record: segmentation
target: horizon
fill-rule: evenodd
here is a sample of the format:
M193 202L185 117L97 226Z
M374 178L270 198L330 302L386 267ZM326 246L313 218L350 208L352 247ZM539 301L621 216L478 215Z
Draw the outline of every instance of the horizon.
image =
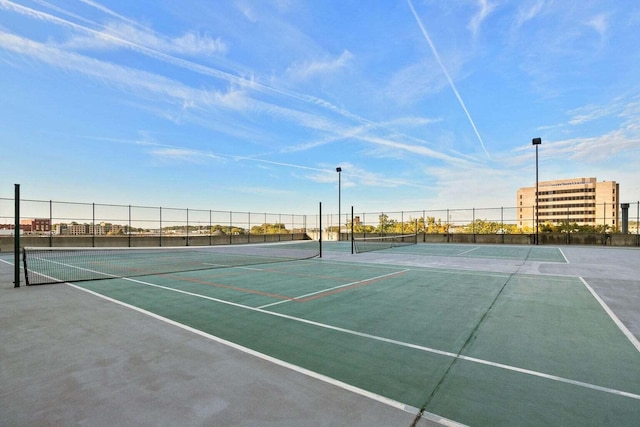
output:
M75 0L62 2L0 0L0 56L3 165L1 197L13 197L12 183L20 183L23 199L205 208L227 211L313 213L321 201L325 212L338 213L338 166L340 173L342 214L353 205L356 212L436 210L515 206L517 189L535 186L535 152L531 139L539 137L539 181L590 177L620 183L620 203L640 201L640 91L639 4L630 0L573 2L471 0L452 4L427 0L400 0L381 4L287 1L233 1L215 5L199 0L184 3Z

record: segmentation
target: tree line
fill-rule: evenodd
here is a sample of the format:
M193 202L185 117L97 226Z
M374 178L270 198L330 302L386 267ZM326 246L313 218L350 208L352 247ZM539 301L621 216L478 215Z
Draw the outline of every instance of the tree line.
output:
M478 219L466 224L453 224L436 217L431 216L412 218L404 222L389 218L387 214L381 214L378 218L378 225L365 225L358 221L347 222L346 226L349 232L353 229L353 233L411 234L415 233L438 234L452 233L485 234L529 234L535 232L535 228L530 226L519 227L515 224L508 224L503 222ZM557 224L543 223L539 224L539 232L548 233L568 232L573 233L600 233L615 232L619 230L609 225L580 225L574 222L563 221ZM338 226L331 226L328 231L338 232ZM630 221L631 227L634 222Z

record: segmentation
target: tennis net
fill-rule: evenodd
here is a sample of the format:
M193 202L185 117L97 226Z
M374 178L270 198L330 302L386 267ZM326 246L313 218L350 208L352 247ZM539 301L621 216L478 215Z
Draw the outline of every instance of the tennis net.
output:
M320 247L318 241L297 241L296 242L232 245L172 247L120 248L48 248L26 247L23 252L23 259L25 271L25 280L28 285L83 281L162 274L211 269L237 267L309 259L319 255Z
M403 235L383 236L371 237L353 238L355 253L359 253L368 252L404 246L417 244L417 234L412 234Z

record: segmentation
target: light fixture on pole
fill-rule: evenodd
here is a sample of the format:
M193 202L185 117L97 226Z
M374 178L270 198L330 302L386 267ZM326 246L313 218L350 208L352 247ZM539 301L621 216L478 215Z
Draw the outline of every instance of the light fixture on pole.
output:
M541 138L532 138L532 145L534 145L536 149L536 188L535 197L536 207L535 209L536 213L535 218L536 216L536 231L535 244L538 245L539 243L539 191L538 168L538 146L541 145Z
M336 171L338 174L339 181L338 182L338 241L341 241L340 230L341 204L341 176L342 168L337 166Z

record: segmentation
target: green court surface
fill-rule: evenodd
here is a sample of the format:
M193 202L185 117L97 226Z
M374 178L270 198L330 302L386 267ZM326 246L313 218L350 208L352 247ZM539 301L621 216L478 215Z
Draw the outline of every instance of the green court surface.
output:
M407 410L440 416L458 423L473 425L635 425L640 417L640 349L590 291L587 283L581 277L420 267L377 262L363 262L361 257L345 254L349 242L337 242L326 246L342 254L337 261L328 258L137 277L80 282L73 285L159 317L328 378L405 405ZM385 253L463 258L564 263L568 261L558 248L422 244L381 251Z

